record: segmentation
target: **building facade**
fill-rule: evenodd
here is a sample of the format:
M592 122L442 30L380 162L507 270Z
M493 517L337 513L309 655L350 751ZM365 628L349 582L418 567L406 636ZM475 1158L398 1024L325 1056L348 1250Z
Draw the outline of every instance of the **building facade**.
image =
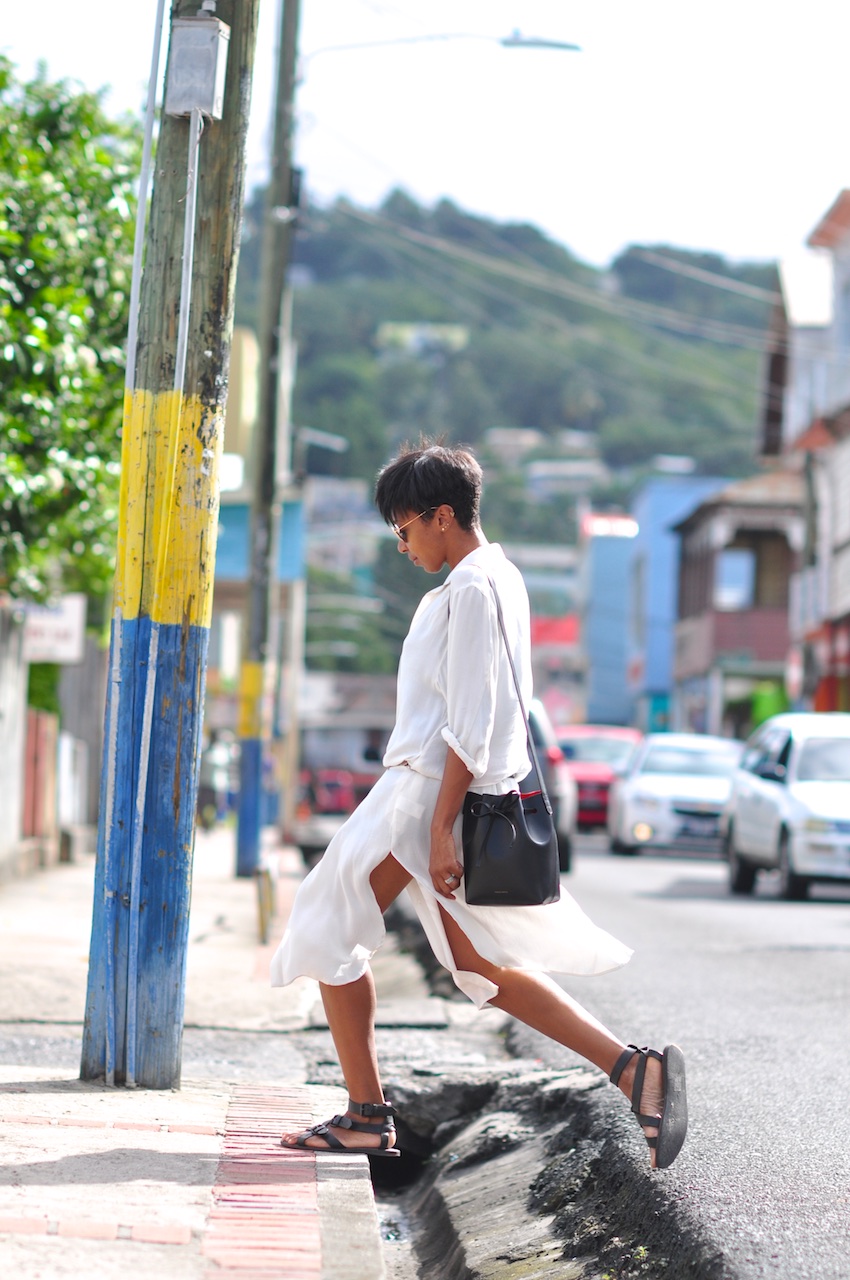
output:
M789 664L802 705L821 711L850 710L850 189L842 191L808 238L811 261L830 286L816 313L803 322L791 282L783 280L782 301L774 328L762 428L762 450L766 457L780 457L788 467L801 469L804 486L804 534L800 564L792 578L790 594Z
M797 471L778 469L730 484L707 498L675 528L681 540L679 571L678 618L675 629L674 688L671 725L678 730L746 737L763 719L788 707L786 672L789 646L789 584L803 545L803 479Z
M729 483L721 478L690 475L659 474L647 481L634 500L630 511L639 526L631 544L628 571L627 681L634 704L633 722L645 732L659 732L671 729L671 703L674 679L675 627L677 616L680 544L674 528L705 497Z

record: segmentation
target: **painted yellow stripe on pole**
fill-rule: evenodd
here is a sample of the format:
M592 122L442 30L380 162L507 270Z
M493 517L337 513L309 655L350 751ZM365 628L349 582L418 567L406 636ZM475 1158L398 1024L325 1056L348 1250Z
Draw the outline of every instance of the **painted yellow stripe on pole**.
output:
M238 736L243 739L262 738L262 707L264 687L265 669L262 663L245 662L241 665L239 696Z
M162 624L210 626L219 512L218 476L223 436L221 420L214 417L197 396L184 397L174 390L155 393L137 390L125 393L116 593L116 606L127 620L145 614Z

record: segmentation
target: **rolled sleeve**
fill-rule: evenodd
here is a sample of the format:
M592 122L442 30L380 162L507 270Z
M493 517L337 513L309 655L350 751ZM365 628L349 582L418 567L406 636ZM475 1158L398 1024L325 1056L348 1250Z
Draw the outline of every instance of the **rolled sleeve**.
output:
M447 701L447 722L441 736L477 780L487 773L495 720L498 667L498 625L495 604L489 585L472 582L452 591L448 630L446 697Z

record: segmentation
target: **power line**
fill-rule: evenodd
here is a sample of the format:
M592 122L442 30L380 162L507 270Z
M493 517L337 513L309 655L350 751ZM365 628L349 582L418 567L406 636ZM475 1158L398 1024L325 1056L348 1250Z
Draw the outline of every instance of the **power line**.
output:
M673 273L694 279L705 284L757 300L773 304L782 303L782 295L778 292L769 290L702 269L645 249L633 248L630 255L639 258L648 263Z
M557 296L566 297L583 305L628 319L643 320L657 327L672 329L677 334L690 334L719 344L753 350L762 353L768 349L764 331L753 327L705 318L616 295L607 295L575 283L539 267L535 269L504 259L496 259L487 254L456 245L446 239L400 226L375 214L346 205L338 207L348 216L381 228L390 235L418 244L427 249L462 260L475 267Z

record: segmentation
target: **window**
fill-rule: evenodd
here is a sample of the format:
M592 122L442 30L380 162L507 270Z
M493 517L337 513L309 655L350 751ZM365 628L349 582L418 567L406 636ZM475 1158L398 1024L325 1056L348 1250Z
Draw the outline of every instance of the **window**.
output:
M646 639L645 612L646 572L646 562L645 555L641 554L634 559L632 567L630 599L632 640L636 646L642 647Z
M755 772L761 764L768 758L769 730L761 730L752 737L745 748L740 767L750 772Z
M810 739L803 745L797 770L797 782L850 782L850 739L832 738Z
M752 608L755 602L756 564L756 556L753 549L748 547L736 548L726 548L718 554L715 561L714 602L715 609L725 611L734 611Z
M838 333L842 352L850 351L850 282L844 282L839 290L838 321Z
M650 748L641 765L640 772L647 774L663 774L697 776L730 776L737 765L740 757L740 746L731 741L728 748L719 745L699 749L680 747L673 745L655 745Z

